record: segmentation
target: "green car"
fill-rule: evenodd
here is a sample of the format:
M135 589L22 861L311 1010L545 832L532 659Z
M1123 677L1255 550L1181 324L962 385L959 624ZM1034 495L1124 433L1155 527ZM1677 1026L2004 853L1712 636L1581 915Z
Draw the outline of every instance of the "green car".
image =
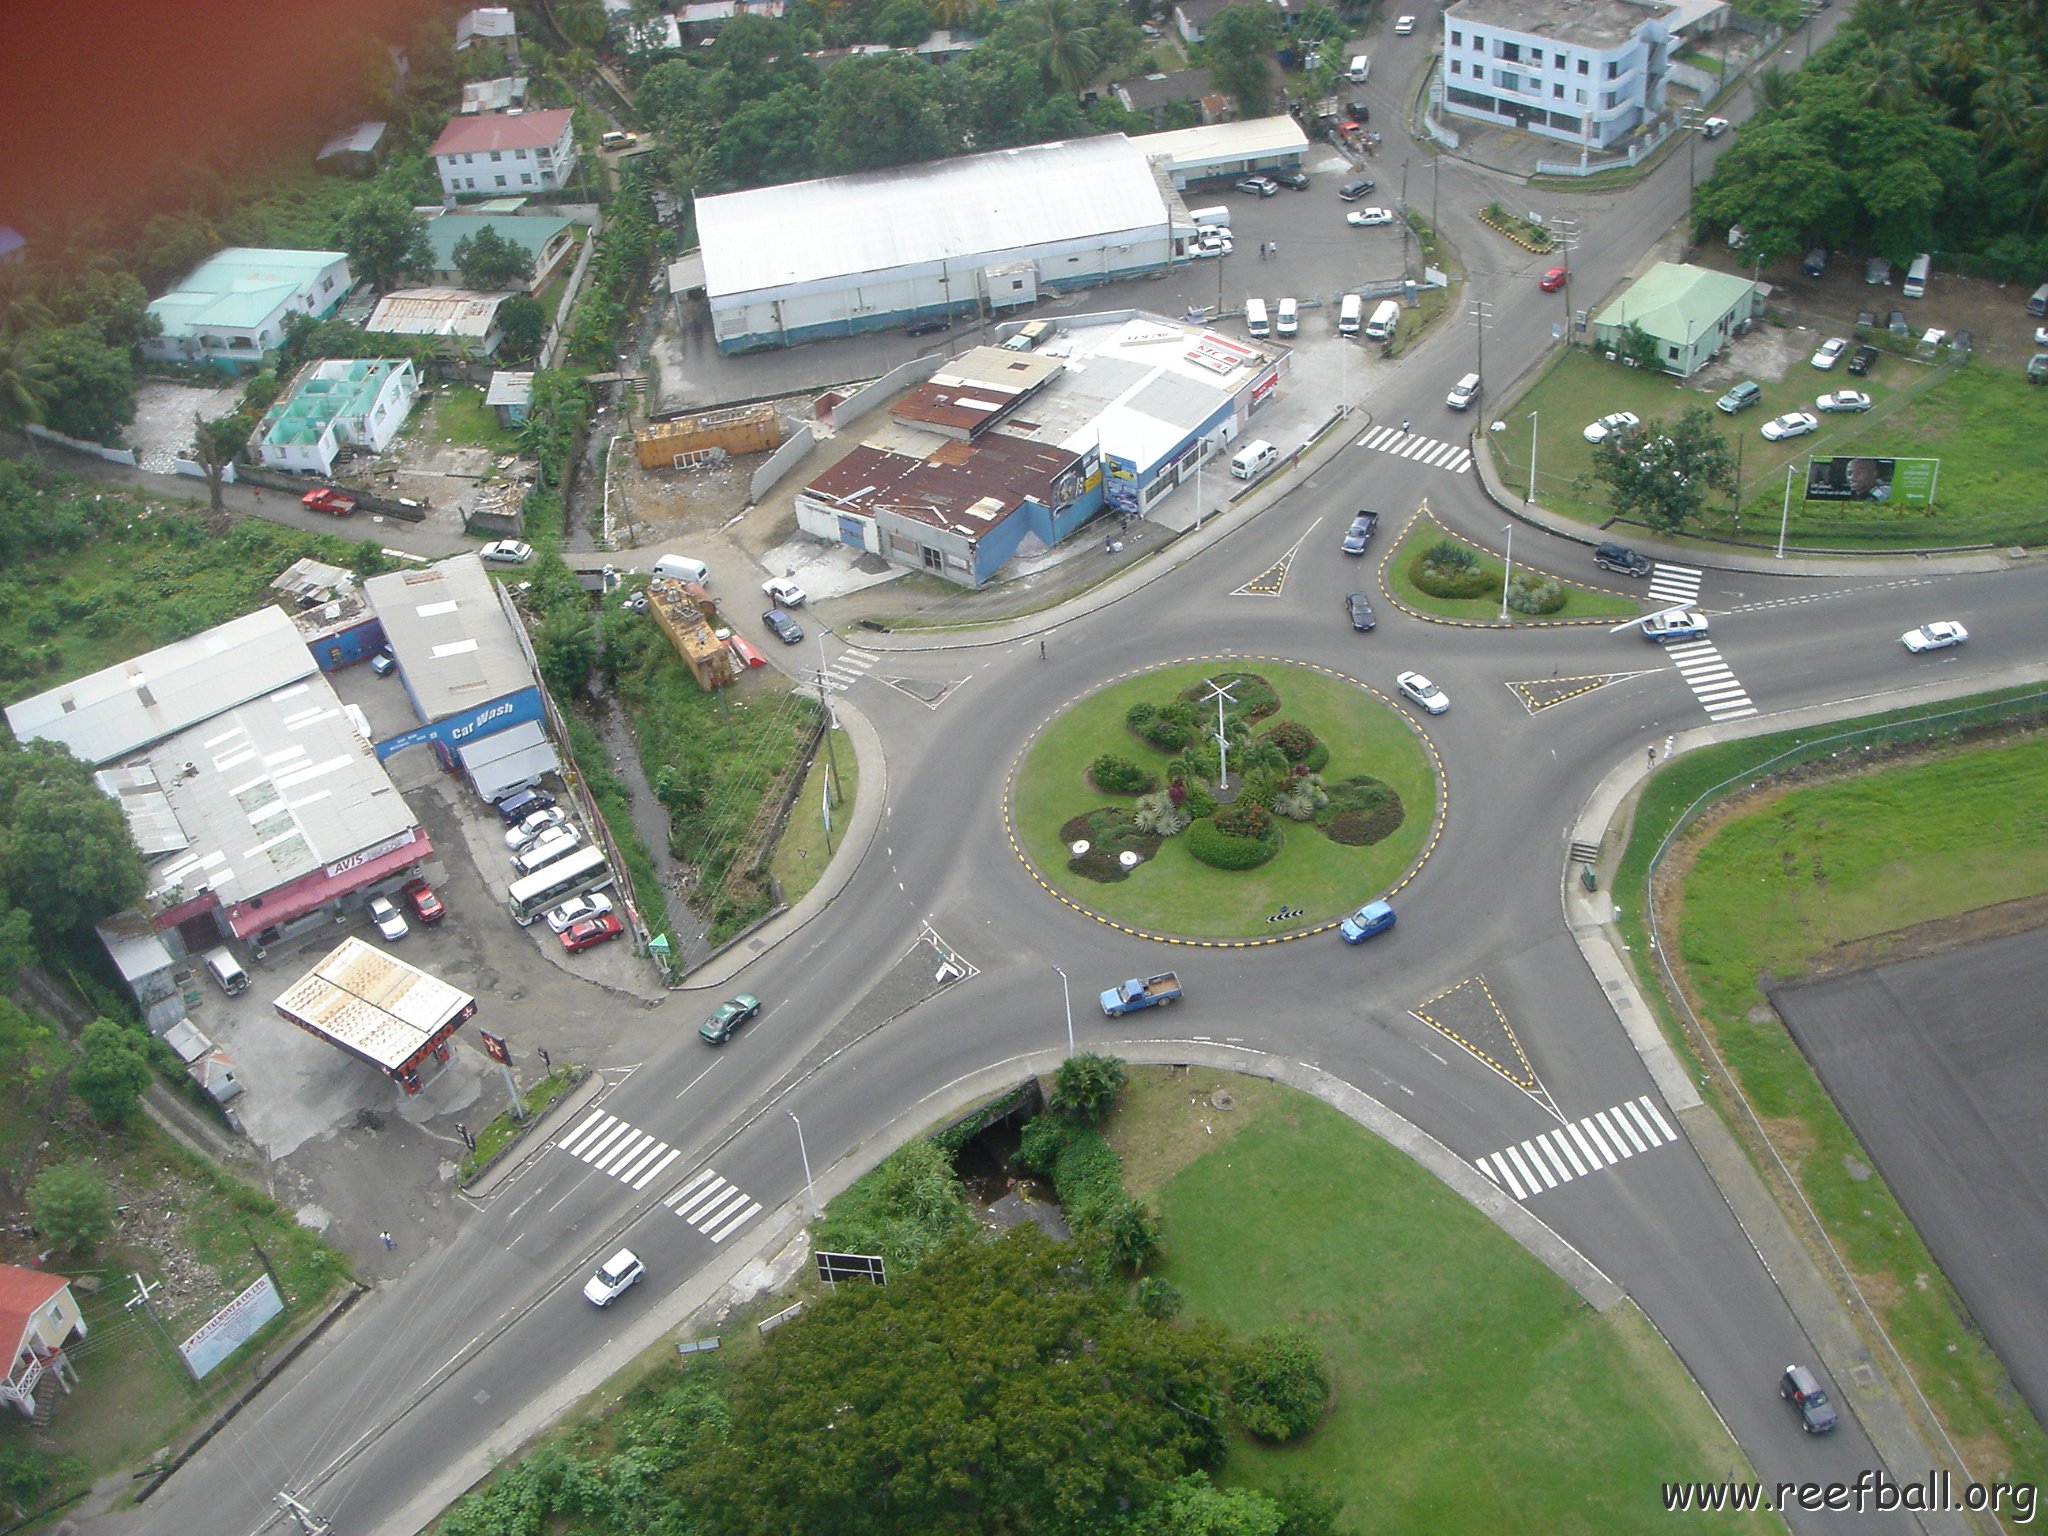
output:
M741 1025L759 1013L761 1006L759 999L751 994L739 994L719 1006L700 1028L700 1038L713 1045L725 1043Z

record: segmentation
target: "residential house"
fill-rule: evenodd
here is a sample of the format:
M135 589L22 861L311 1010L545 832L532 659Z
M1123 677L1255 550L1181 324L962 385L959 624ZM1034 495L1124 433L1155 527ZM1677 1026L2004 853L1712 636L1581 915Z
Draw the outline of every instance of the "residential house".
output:
M332 477L335 460L347 446L359 446L375 454L385 450L403 427L418 393L417 375L410 360L327 359L306 364L289 390L266 413L259 432L260 454L265 465L282 471Z
M494 112L525 107L529 79L525 76L506 76L463 84L459 113L471 115L481 112Z
M37 1408L34 1392L44 1376L53 1370L67 1395L78 1376L63 1352L73 1334L82 1339L89 1331L67 1280L61 1276L13 1265L0 1265L0 1343L8 1344L6 1380L0 1387L0 1399L27 1417L34 1418Z
M1710 361L1765 308L1765 292L1762 285L1736 275L1676 263L1658 262L1593 319L1594 345L1614 355L1631 325L1638 326L1656 340L1663 370L1688 378Z
M162 324L162 334L141 343L145 354L168 361L226 363L252 368L260 364L263 354L282 342L285 319L296 313L323 319L337 309L351 286L346 255L339 252L231 248L215 255L148 307Z
M457 20L454 48L458 54L475 48L496 50L502 53L508 64L516 66L519 61L519 49L515 16L511 9L504 7L487 7L470 11Z
M1198 104L1203 123L1215 122L1229 113L1230 103L1228 95L1212 90L1209 72L1205 67L1150 75L1111 84L1111 92L1126 110L1146 114L1156 121L1169 105L1184 102Z
M508 430L524 425L529 416L534 374L530 371L500 371L492 374L485 400L486 405L495 411L499 425Z
M449 122L431 150L446 198L450 203L462 197L487 196L511 190L542 191L560 190L574 172L577 158L571 110L551 109L531 112L511 111L459 116Z
M1658 0L1458 0L1442 14L1444 106L1453 115L1527 131L1588 149L1605 149L1640 129L1664 111L1676 7Z
M447 212L427 220L426 233L433 252L431 281L439 286L460 287L463 283L453 255L457 244L485 229L524 249L533 260L533 273L527 284L531 292L540 292L575 251L578 226L566 217L551 215L487 215L471 212Z
M1190 44L1199 43L1204 40L1204 28L1231 0L1176 0L1171 13L1172 26L1184 41Z
M382 122L366 121L328 140L316 156L316 169L339 174L362 176L371 173L382 163L387 125Z
M448 356L492 357L504 340L497 310L513 293L482 294L455 288L422 288L393 291L380 300L364 328L370 333L436 337L443 344L437 349Z

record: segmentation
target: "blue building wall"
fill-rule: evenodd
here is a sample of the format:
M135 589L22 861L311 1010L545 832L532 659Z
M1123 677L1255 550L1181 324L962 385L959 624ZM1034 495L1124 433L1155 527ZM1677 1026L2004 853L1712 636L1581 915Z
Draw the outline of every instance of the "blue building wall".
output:
M443 750L444 763L456 748L516 724L542 717L543 711L538 686L529 686L463 713L375 742L374 751L380 762L405 748L425 743L433 743Z
M330 673L350 665L370 660L386 642L381 620L370 618L348 630L326 636L310 644L309 648L321 670Z

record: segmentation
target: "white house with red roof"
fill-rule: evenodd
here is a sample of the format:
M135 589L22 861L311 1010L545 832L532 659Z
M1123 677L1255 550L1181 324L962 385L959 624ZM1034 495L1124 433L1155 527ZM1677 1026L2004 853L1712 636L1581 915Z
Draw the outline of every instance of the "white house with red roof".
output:
M47 1373L54 1371L67 1394L78 1375L64 1355L63 1347L75 1333L81 1339L89 1332L65 1277L14 1265L0 1265L0 1342L9 1346L5 1384L0 1386L0 1399L30 1418L36 1414L35 1389Z
M500 195L510 191L558 191L574 172L577 157L573 131L573 113L566 108L531 111L512 110L464 115L451 119L431 150L447 199Z

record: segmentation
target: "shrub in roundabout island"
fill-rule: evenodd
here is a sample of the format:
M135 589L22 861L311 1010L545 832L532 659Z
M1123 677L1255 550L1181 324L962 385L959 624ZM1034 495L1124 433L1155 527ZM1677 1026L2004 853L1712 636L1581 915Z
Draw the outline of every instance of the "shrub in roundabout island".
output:
M1142 701L1126 712L1126 725L1150 746L1168 753L1181 751L1196 736L1197 730L1192 707L1183 700L1174 700L1161 707Z
M1115 754L1106 753L1097 757L1089 766L1089 778L1096 788L1106 793L1135 795L1147 793L1157 786L1153 776L1128 759Z
M1282 841L1276 830L1263 839L1235 836L1220 830L1213 819L1194 822L1185 834L1189 852L1198 860L1218 869L1240 871L1258 867L1277 855Z
M1311 729L1300 722L1283 718L1273 722L1264 733L1266 739L1279 749L1291 763L1302 763L1317 745L1317 738Z
M1180 696L1192 710L1199 709L1205 729L1213 732L1216 706L1212 684L1227 689L1231 702L1225 706L1227 714L1240 718L1249 724L1264 720L1279 711L1279 697L1274 687L1264 676L1254 673L1218 673L1184 690Z
M1492 590L1493 580L1481 567L1476 551L1454 540L1443 539L1423 550L1410 565L1409 577L1419 589L1433 596L1448 599L1461 599L1485 595Z
M1566 593L1558 581L1539 572L1524 570L1513 573L1509 583L1508 605L1514 612L1531 615L1553 614L1565 607Z
M1070 846L1076 842L1088 842L1087 852L1067 858L1068 870L1101 883L1115 883L1130 875L1118 856L1127 851L1138 853L1141 863L1155 857L1164 837L1151 826L1142 826L1131 812L1121 807L1107 806L1071 818L1061 827L1061 839Z
M1327 802L1317 810L1313 818L1330 840L1348 846L1369 846L1382 840L1402 825L1406 812L1398 794L1386 783L1366 775L1356 775L1326 786Z

